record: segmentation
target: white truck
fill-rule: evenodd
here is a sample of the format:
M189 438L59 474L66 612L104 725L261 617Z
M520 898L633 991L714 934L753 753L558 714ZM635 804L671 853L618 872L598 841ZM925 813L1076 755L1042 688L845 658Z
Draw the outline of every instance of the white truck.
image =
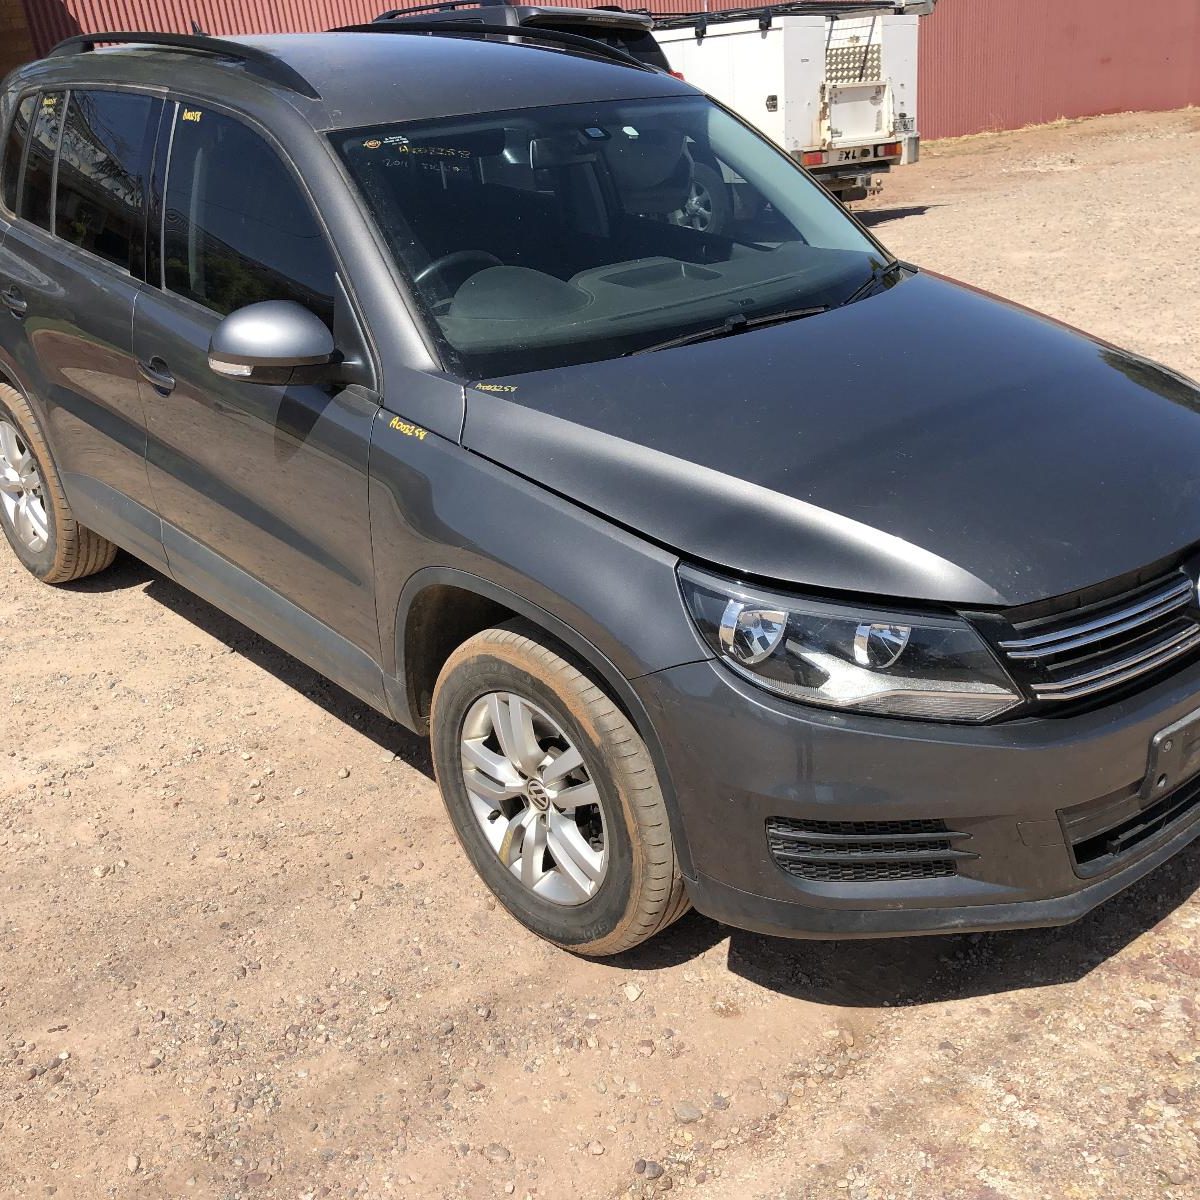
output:
M794 0L790 2L723 12L677 14L655 18L654 35L674 71L730 108L781 146L844 202L863 199L879 190L878 176L918 158L920 138L917 119L918 20L932 10L937 0Z

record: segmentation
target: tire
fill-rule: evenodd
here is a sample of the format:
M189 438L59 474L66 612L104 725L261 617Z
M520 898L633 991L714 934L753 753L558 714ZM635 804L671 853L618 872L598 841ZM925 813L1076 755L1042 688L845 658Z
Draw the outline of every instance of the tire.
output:
M18 560L36 577L47 584L62 584L99 572L112 564L118 547L77 522L62 489L61 482L38 420L23 395L0 382L0 527ZM30 486L22 489L17 476Z
M677 223L707 234L720 235L729 227L733 216L733 206L728 187L718 170L702 162L695 162L693 166L693 172L688 201L684 209L678 214Z
M665 805L652 760L639 734L618 706L563 650L524 622L517 621L476 634L451 654L439 676L432 701L431 736L435 771L449 815L463 849L487 886L518 921L546 940L581 956L599 957L617 954L640 944L682 916L690 906L677 861ZM497 729L519 726L526 713L534 763L543 754L541 769L514 770L520 754L507 759ZM559 759L580 764L564 774L555 766ZM480 755L497 764L482 770L473 765ZM500 788L512 792L514 778L526 791L500 797ZM578 799L594 795L594 805Z

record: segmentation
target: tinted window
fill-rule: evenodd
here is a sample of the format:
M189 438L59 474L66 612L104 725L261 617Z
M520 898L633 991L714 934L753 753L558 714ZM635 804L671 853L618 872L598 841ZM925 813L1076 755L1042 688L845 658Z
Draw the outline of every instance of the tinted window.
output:
M164 249L165 286L223 315L248 304L269 299L295 300L332 324L334 265L325 237L299 184L274 151L259 135L225 115L180 105L178 109L166 191Z
M59 157L54 227L58 236L123 267L129 267L131 250L142 229L148 138L152 135L151 118L159 103L147 96L101 91L71 91Z
M65 99L64 92L42 94L35 121L24 174L19 214L48 231L51 223L51 205L54 158L57 148Z
M16 208L17 193L22 157L34 112L36 97L31 95L22 100L9 131L4 152L2 193L4 206L13 212Z

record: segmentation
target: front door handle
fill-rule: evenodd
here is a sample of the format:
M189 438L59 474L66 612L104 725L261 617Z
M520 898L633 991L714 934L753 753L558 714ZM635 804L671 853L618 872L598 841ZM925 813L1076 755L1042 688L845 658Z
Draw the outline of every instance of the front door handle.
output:
M28 308L28 304L19 288L14 284L0 291L0 300L14 316L21 317L25 315Z
M176 380L166 363L161 357L155 356L148 363L138 360L137 369L140 375L158 392L163 395L168 395L173 391L176 385Z

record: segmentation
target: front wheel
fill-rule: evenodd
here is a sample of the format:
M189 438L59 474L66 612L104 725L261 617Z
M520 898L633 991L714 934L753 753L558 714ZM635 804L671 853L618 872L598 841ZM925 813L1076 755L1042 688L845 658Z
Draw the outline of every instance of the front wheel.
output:
M483 880L514 917L541 937L581 955L613 955L639 944L681 916L689 906L675 854L666 808L651 757L634 727L606 693L560 651L523 623L516 622L477 634L453 653L440 674L433 698L432 743L436 775L459 841Z

